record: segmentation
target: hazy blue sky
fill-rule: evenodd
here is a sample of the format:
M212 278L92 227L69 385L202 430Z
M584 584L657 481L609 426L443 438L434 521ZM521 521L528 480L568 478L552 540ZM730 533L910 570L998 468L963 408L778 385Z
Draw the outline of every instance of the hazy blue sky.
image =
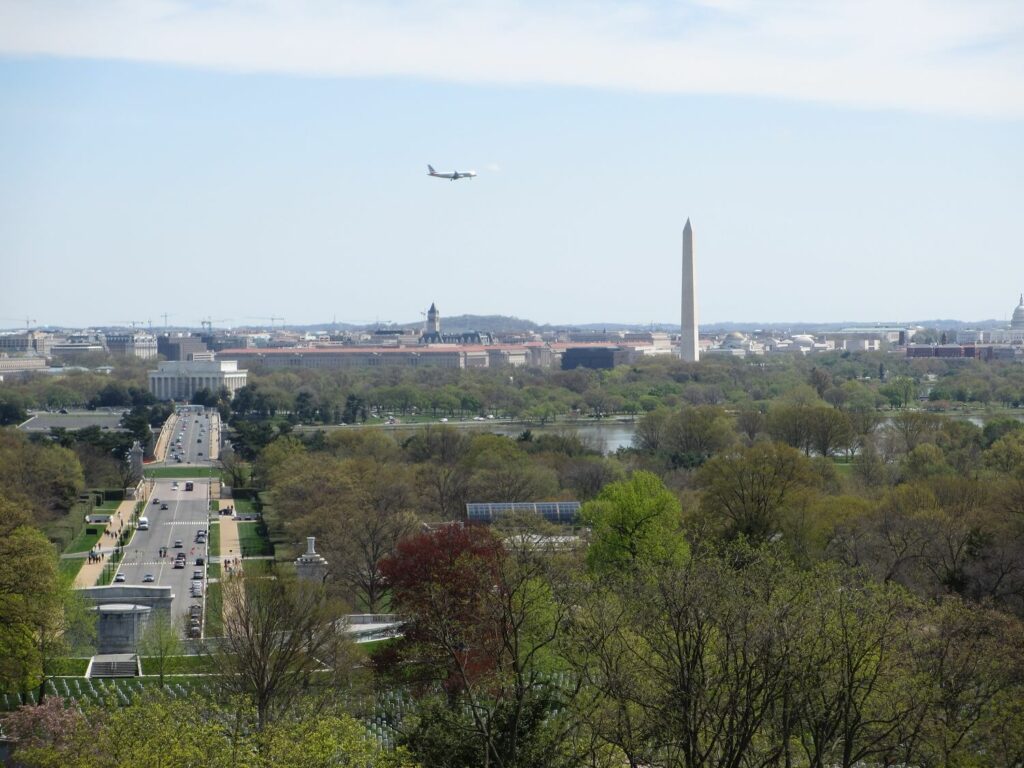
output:
M693 220L702 322L1008 317L1024 287L1024 2L993 0L722 0L534 3L526 2L243 0L0 0L0 328L28 316L43 324L99 324L135 320L195 325L207 315L233 325L273 314L291 323L413 321L434 300L444 315L502 313L547 323L678 321L681 229L687 215ZM453 183L426 177L427 162L439 169L476 169L478 179Z

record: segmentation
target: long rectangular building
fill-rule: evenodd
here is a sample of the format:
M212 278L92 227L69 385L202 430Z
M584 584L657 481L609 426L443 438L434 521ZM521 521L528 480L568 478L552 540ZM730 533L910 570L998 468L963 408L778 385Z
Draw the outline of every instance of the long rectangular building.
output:
M510 366L550 366L551 352L543 345L497 345L493 346L471 345L446 345L408 347L321 346L313 347L225 349L217 355L221 360L233 360L248 367L257 366L276 369L312 368L330 370L375 367L413 367L480 368Z

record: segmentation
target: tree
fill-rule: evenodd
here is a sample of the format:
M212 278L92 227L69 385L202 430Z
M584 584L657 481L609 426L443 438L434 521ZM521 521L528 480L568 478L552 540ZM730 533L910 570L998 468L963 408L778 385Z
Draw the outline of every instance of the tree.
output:
M183 646L181 640L179 627L175 627L169 615L163 611L157 611L150 615L142 640L141 649L143 654L151 659L158 676L159 686L163 688L165 675L170 658L181 654Z
M476 526L451 525L404 540L393 557L385 559L382 568L391 583L396 607L410 620L404 637L390 659L377 659L408 679L419 683L440 682L445 694L443 698L426 694L413 727L405 736L405 744L425 763L472 768L483 765L523 768L562 764L564 729L556 713L565 703L564 696L551 677L557 666L555 646L567 617L567 603L555 599L553 586L565 582L562 557L544 550L540 539L526 531L507 538L505 547L486 529Z
M239 576L222 580L224 613L223 636L217 644L205 650L215 668L222 671L216 682L223 692L244 697L250 701L256 713L256 727L261 731L274 720L290 711L302 697L308 702L330 699L345 679L351 664L349 643L339 630L338 622L343 614L339 607L325 598L322 586L279 574L274 579L249 579Z
M728 536L744 536L754 543L764 541L780 531L787 509L815 486L812 463L792 448L778 443L759 443L709 460L698 472L697 483L701 491L701 512L724 527Z
M584 504L580 513L581 522L591 528L591 537L586 556L588 567L592 573L623 575L636 569L662 562L680 562L688 556L688 548L682 530L682 515L680 502L655 474L637 471L630 479L606 486L594 501Z
M53 548L41 532L28 524L28 516L14 504L0 496L0 688L25 696L30 689L44 685L46 678L45 665L54 636L54 628L59 626L62 614L61 593Z

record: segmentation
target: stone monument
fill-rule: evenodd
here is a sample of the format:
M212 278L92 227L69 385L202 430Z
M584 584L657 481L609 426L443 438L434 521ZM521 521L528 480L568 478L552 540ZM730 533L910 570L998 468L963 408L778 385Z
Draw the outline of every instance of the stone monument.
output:
M328 563L324 558L315 552L315 537L307 537L307 551L296 560L296 571L298 578L322 584L326 578L328 571Z

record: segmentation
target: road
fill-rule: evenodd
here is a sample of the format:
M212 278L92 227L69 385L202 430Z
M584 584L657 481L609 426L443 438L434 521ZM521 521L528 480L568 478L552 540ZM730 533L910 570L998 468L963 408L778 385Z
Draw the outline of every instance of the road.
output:
M208 556L207 544L196 543L196 534L201 529L209 529L210 480L206 477L156 479L143 516L149 520L149 530L137 530L127 548L117 573L124 574L127 585L151 584L172 587L173 598L171 615L176 627L183 627L191 605L205 603ZM211 417L196 411L183 411L177 421L179 431L172 436L167 460L163 465L169 467L209 467L208 444ZM202 572L204 598L191 598L191 584L195 570ZM186 567L174 569L174 558L179 551L186 554ZM171 451L182 458L180 463L171 458ZM193 482L193 490L185 491L187 482ZM143 581L147 574L153 575L153 582ZM161 547L166 547L166 556L160 557ZM197 558L203 558L203 565L196 565Z

